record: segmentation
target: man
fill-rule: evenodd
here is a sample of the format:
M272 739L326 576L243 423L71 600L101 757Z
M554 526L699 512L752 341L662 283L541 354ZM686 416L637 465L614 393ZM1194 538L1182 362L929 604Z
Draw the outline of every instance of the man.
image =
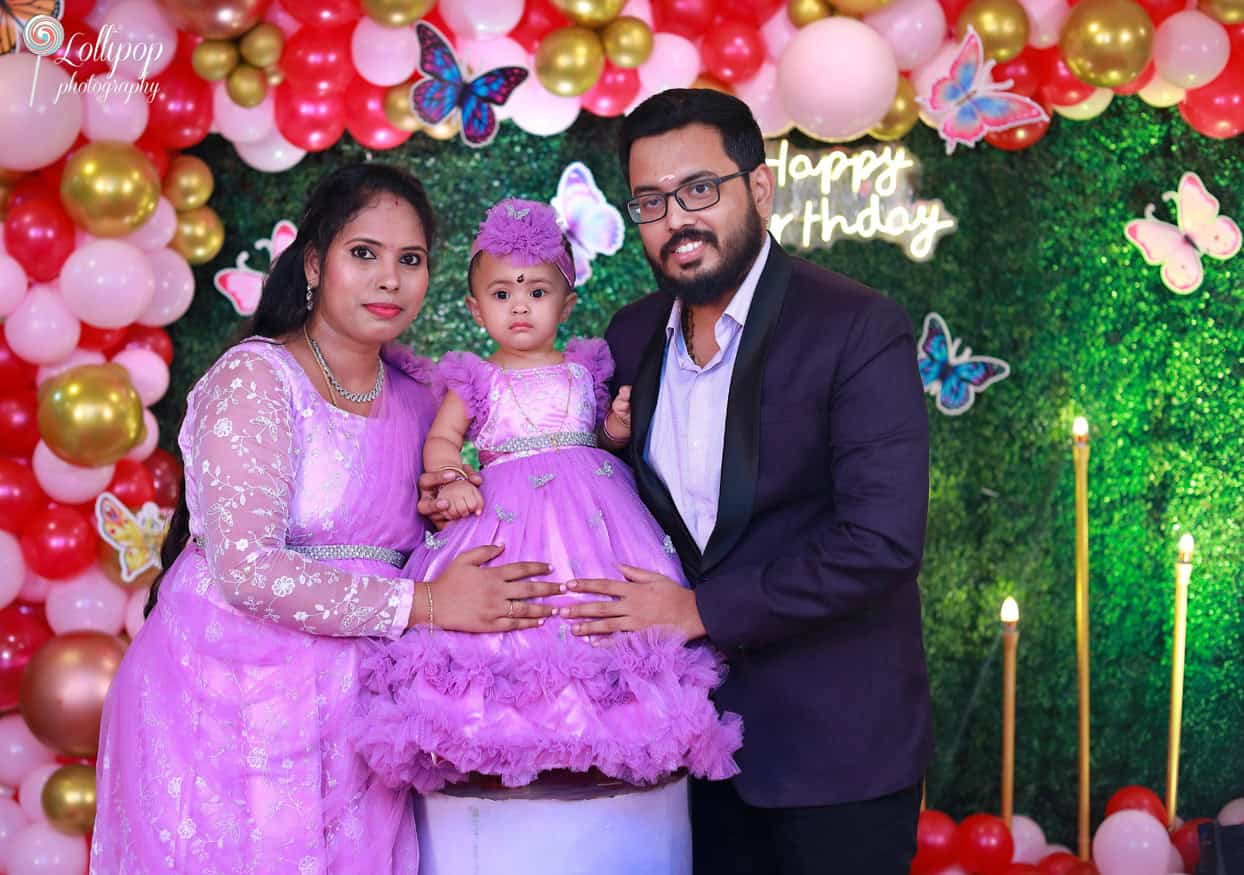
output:
M932 733L917 584L926 520L928 489L927 421L910 321L900 307L874 290L788 255L766 232L775 186L758 126L743 102L714 90L675 90L658 94L637 107L623 123L619 152L633 197L627 204L660 289L617 313L606 335L616 361L616 386L632 385L630 459L646 504L671 537L694 589L640 569L624 568L628 581L575 581L574 588L615 597L571 608L576 634L599 634L672 623L693 638L706 635L729 659L729 673L716 698L721 707L744 717L741 774L728 783L696 782L691 793L696 873L906 875L914 850L922 777L931 756Z

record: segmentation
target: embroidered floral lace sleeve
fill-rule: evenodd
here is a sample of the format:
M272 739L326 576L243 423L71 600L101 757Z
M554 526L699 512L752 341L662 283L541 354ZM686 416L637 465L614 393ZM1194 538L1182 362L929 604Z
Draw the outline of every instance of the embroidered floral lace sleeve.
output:
M235 349L223 357L195 389L190 401L194 424L187 460L187 498L191 516L191 529L203 546L212 578L230 604L272 623L315 635L399 637L406 628L414 587L413 581L344 571L285 549L288 512L295 484L295 441L289 389L274 365L252 350Z

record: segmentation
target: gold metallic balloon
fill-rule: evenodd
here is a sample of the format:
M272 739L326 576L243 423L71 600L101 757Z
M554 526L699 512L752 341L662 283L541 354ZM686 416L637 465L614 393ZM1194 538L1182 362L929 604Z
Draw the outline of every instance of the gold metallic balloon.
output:
M449 116L438 124L425 126L422 130L428 136L434 139L444 141L450 140L457 136L460 130L460 126L457 113Z
M1226 25L1232 25L1244 22L1244 0L1200 0L1199 5L1200 10L1213 18Z
M271 87L275 87L284 81L284 73L279 66L272 66L264 69L267 83Z
M1101 88L1113 88L1129 83L1142 73L1151 58L1154 39L1154 28L1148 12L1133 0L1082 0L1073 7L1062 28L1059 45L1063 59L1072 73L1085 82Z
M23 671L20 696L21 714L33 734L45 744L69 756L92 757L98 753L100 724L105 697L125 650L125 644L117 637L96 631L75 631L54 636L37 650Z
M386 92L384 100L384 110L389 123L399 130L415 132L419 130L424 126L422 121L413 108L411 98L411 81L389 88Z
M276 63L280 59L284 45L284 35L280 28L273 24L265 22L257 25L245 34L238 43L242 58L251 65L262 68Z
M89 143L71 155L65 165L60 190L62 203L72 219L89 233L99 237L119 237L130 233L146 222L155 211L160 193L160 178L149 159L135 146L123 142L101 140Z
M92 830L96 814L96 776L94 767L78 764L64 765L51 774L44 785L41 798L43 811L50 825L64 834L77 836L84 835Z
M553 0L553 4L568 18L576 24L589 28L599 28L616 18L625 5L625 0Z
M83 467L98 467L115 463L146 437L142 401L133 386L127 371L120 365L108 363L76 366L48 379L39 386L37 416L39 431L43 439L55 454L71 464Z
M889 0L832 0L833 6L841 13L852 16L861 16L875 12L888 5Z
M869 136L881 141L890 141L899 139L907 134L914 126L919 116L919 106L916 102L915 90L910 80L905 76L900 76L895 97L891 107L881 121L868 132Z
M194 70L202 78L209 81L221 81L237 66L239 59L238 45L229 40L204 40L195 47L192 53L191 62Z
M246 32L261 20L268 5L268 0L159 0L159 5L169 13L178 27L209 39L227 39L236 37Z
M999 62L1006 62L1018 56L1027 44L1029 33L1028 17L1023 7L1017 0L972 0L960 13L957 23L957 34L960 40L965 37L969 26L973 27L981 40L985 56Z
M636 17L624 16L613 20L603 31L601 37L606 56L618 68L635 68L644 63L652 52L654 39L652 31L644 21Z
M371 18L382 25L395 28L407 26L425 15L432 7L434 0L362 0L363 11Z
M233 102L243 107L252 108L262 103L268 92L268 77L265 71L246 63L241 63L229 75L226 80L226 91Z
M200 158L185 153L173 159L168 166L163 183L163 193L175 210L182 211L192 209L206 204L212 193L214 184L212 173L208 165Z
M545 36L535 55L535 71L539 80L549 92L566 97L578 96L589 90L596 82L604 68L605 58L600 39L595 32L582 27L571 26L558 29Z
M796 27L800 28L814 21L828 17L831 13L828 3L823 0L788 0L787 13L790 20Z
M219 253L224 241L224 227L219 217L211 207L201 206L194 209L178 213L177 229L169 246L183 256L192 265L200 265L209 262Z

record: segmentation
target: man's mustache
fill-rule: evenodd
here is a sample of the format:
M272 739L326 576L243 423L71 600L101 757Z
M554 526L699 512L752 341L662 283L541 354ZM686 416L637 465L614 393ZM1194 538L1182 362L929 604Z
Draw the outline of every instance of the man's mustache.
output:
M710 230L688 229L677 232L662 248L661 253L662 259L669 257L678 246L693 242L704 242L719 249L717 237Z

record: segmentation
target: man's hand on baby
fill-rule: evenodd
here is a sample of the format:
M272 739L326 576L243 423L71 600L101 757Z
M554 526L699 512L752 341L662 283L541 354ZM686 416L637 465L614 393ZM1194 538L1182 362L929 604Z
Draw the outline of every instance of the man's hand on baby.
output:
M631 407L630 400L631 386L622 386L619 390L617 397L613 400L610 411L605 421L605 427L608 437L615 439L620 443L625 443L631 437Z
M441 486L438 491L438 499L443 499L449 501L449 506L445 511L446 518L451 521L464 518L473 515L481 515L484 505L483 498L478 488L470 482L465 480L458 480Z

